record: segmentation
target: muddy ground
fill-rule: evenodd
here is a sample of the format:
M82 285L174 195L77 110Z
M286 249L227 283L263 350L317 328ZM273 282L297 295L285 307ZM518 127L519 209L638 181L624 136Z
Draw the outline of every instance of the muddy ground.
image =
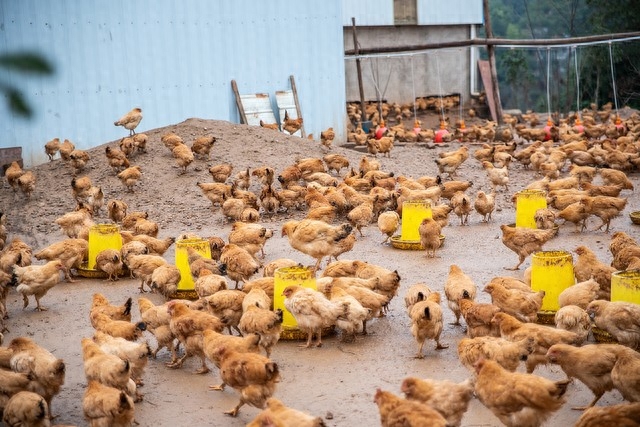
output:
M279 364L283 377L274 395L289 406L323 417L328 426L379 425L379 413L372 399L377 387L400 394L400 383L407 375L461 381L470 375L457 359L456 344L464 336L463 327L448 324L455 318L443 301L445 328L441 339L450 348L436 352L434 342L427 343L424 360L413 358L418 348L409 331L410 323L401 297L409 286L423 281L434 289L442 290L450 265L456 263L482 288L493 276L506 275L521 277L523 270L514 272L503 270L516 264L518 257L501 243L500 225L516 221L511 195L539 176L516 163L511 166L509 191L499 191L497 209L491 223L482 223L479 214L472 213L468 226L461 226L454 215L443 232L446 239L437 259L427 259L423 251L403 251L381 243L382 237L375 224L365 229L365 237L359 238L353 250L340 258L364 260L391 269L397 269L402 278L399 296L392 300L388 316L369 322L370 335L358 338L355 343L342 343L335 337L325 338L323 348L301 349L295 341L279 341L271 357ZM146 210L160 226L159 238L187 232L227 238L231 226L204 196L195 183L212 181L207 168L216 163L231 162L237 170L267 165L279 171L301 157L320 157L325 153L318 142L293 137L265 129L212 120L190 119L181 123L154 130L144 129L144 120L138 130L149 135L148 153L135 155L132 163L141 165L144 175L134 193L127 193L107 164L103 145L90 150L92 158L84 173L105 191L105 200L119 198L127 202L131 210ZM23 311L21 296L12 289L7 300L9 315L5 344L16 336L27 335L67 363L66 383L53 402L53 412L59 415L58 424L86 425L82 412L82 398L86 384L83 369L80 340L93 334L88 315L93 292L101 292L116 304L138 296L138 280L126 279L110 284L98 279L83 279L76 283L60 283L41 300L47 312L35 312L32 305ZM232 388L223 392L207 390L220 379L215 368L207 375L193 375L199 361L189 359L179 371L165 367L171 355L163 349L156 360L150 360L144 376L144 401L135 405L136 420L143 426L205 425L244 426L260 411L245 405L235 419L222 414L236 404L238 395ZM33 168L39 183L30 201L16 195L4 184L0 196L0 209L7 214L9 237L21 237L36 250L65 237L53 220L76 207L70 191L71 169L60 159ZM630 222L628 212L640 209L640 203L632 192L623 192L630 200L621 216L613 220L610 232L594 231L600 220L589 220L587 233L575 234L572 223L560 227L558 236L544 247L548 250L571 250L584 243L606 262L612 261L607 247L612 233L621 229L638 238L637 227ZM440 151L459 148L458 142L429 149L423 144L397 145L389 158L379 157L384 170L413 177L438 174L434 159ZM189 145L197 136L214 135L217 139L209 161L195 161L182 176L169 151L160 143L160 136L169 131L177 132ZM284 221L305 215L299 211L262 218L260 222L276 231L265 247L266 262L285 256L310 266L313 259L292 249L279 230ZM593 394L577 380L569 387L567 403L545 425L572 425L581 414L570 407L590 403ZM478 161L472 157L459 168L459 177L475 182L469 194L491 189ZM464 426L497 426L501 423L475 398L463 419ZM355 166L366 152L345 147L336 140L331 151L346 155ZM535 373L550 378L563 378L563 372L557 367L539 367ZM605 405L623 402L619 392L607 392L598 404ZM95 222L108 222L106 212L102 209ZM168 261L174 261L174 245L164 256ZM489 295L480 291L477 300L489 303ZM149 296L157 304L164 302L159 294ZM424 124L436 128L437 118ZM259 184L254 181L251 189L259 192ZM631 178L637 186L640 181L635 173ZM134 320L140 316L134 304ZM155 346L151 334L145 337ZM522 267L530 266L530 257Z

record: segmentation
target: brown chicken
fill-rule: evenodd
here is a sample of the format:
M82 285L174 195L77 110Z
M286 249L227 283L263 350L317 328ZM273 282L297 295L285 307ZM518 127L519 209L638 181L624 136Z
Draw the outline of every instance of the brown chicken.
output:
M104 385L97 381L90 381L84 395L82 404L84 417L89 421L89 427L100 427L104 426L121 427L127 427L132 425L134 420L134 404L133 399L124 392L118 389Z
M18 187L23 194L30 200L31 195L35 189L36 179L36 175L31 171L25 171L17 180Z
M60 147L60 139L58 138L54 138L46 143L44 147L45 148L45 152L47 155L49 159L49 161L53 161L53 159L55 155L59 151Z
M482 359L487 359L495 361L503 368L512 372L516 371L521 361L526 361L528 357L535 349L535 341L533 337L528 337L522 338L516 341L510 341L500 337L486 336L472 338L464 338L459 341L457 350L459 359L462 364L471 371L474 372L474 367L477 362Z
M261 127L274 130L279 131L279 125L276 123L266 123L261 119L259 123Z
M605 185L622 185L623 189L633 190L634 186L630 179L627 176L625 172L613 169L603 168L598 170L600 175Z
M386 237L382 244L384 244L395 234L398 229L400 225L400 216L397 212L393 211L385 211L378 216L377 223L378 228L382 234L386 236Z
M115 320L106 314L98 312L99 313L92 313L91 318L92 324L96 330L115 337L123 338L130 341L135 341L141 337L146 328L146 322L131 323L130 321L122 320Z
M454 325L460 325L461 310L459 304L460 299L475 300L477 288L472 279L466 274L465 274L459 266L452 264L450 267L447 279L444 286L444 290L448 305L455 316L455 320Z
M554 320L556 328L566 330L575 333L580 338L576 345L579 345L586 341L591 331L591 321L587 312L583 309L577 306L572 305L568 305L559 309L554 316Z
M225 183L230 176L233 170L233 165L226 163L222 164L212 165L208 170L211 175L214 182L219 183Z
M243 312L243 303L246 293L240 290L221 290L213 294L204 298L203 301L208 312L220 319L224 325L228 328L229 334L232 334L232 328L236 330L240 336L241 334L238 328L238 324Z
M107 207L108 217L115 223L121 223L124 218L127 214L128 205L122 200L112 199L107 203Z
M210 152L216 141L216 138L213 136L203 136L196 138L192 145L191 150L196 157L208 160L210 156Z
M586 310L597 327L609 333L621 344L636 350L640 348L640 305L622 301L618 301L612 302L604 300L596 300L588 304Z
M152 274L155 269L160 266L167 265L168 263L163 257L155 255L138 255L130 253L124 258L124 262L135 278L140 278L141 282L139 288L139 292L145 292L145 284L150 287Z
M228 284L227 279L223 276L214 274L209 270L205 268L200 270L198 279L194 282L194 289L200 298L202 298L213 294L217 292L228 288Z
M29 305L28 295L33 295L36 302L36 310L41 311L47 310L40 305L40 299L52 288L60 282L60 271L64 272L65 266L60 260L55 259L43 265L33 265L22 267L18 265L14 266L13 274L11 280L10 285L17 286L16 291L23 295L23 309Z
M54 222L60 226L64 234L69 238L74 239L85 236L88 236L89 230L95 223L92 218L92 212L86 208L81 208L81 209L67 213L57 218Z
M326 425L321 417L315 417L306 413L286 406L278 399L272 397L267 399L266 404L267 408L258 414L251 422L247 424L247 427L291 426L304 427L326 427Z
M253 353L241 353L229 348L223 347L217 350L217 357L221 360L220 371L223 382L221 386L211 388L217 390L223 390L225 385L229 385L241 394L239 402L234 408L224 413L233 417L237 416L239 410L245 403L261 409L265 407L267 399L273 395L276 385L280 379L280 374L278 365L265 356Z
M119 276L122 275L124 266L122 260L120 251L113 249L106 249L99 252L96 256L96 260L95 269L103 272L107 274L107 278L106 281L115 281L119 280Z
M167 299L170 299L171 297L177 290L178 285L182 277L179 269L174 265L163 265L156 268L151 275L151 279L150 288L154 291L158 292Z
M282 329L283 314L282 310L271 311L270 309L253 305L249 305L243 312L242 316L239 322L239 328L243 335L254 334L260 335L259 346L264 349L266 356L270 357L273 348L279 340Z
M333 129L333 127L329 127L329 128L321 132L321 145L327 149L331 149L332 143L335 138L335 133Z
M151 301L146 298L140 297L138 303L141 319L147 326L147 330L156 337L157 346L155 350L151 352L151 357L156 358L157 352L166 347L172 354L172 359L177 360L176 347L174 344L175 337L170 329L170 316L168 312L166 304L156 306Z
M50 417L52 413L52 400L60 391L65 379L65 364L63 360L55 357L50 351L39 345L29 338L25 337L17 337L10 342L8 349L12 354L10 363L14 370L21 373L28 374L35 380L32 390L36 392L46 399Z
M114 123L115 126L121 126L130 131L130 135L135 135L135 129L141 121L143 117L141 108L137 107L131 110L115 122Z
M605 233L609 231L611 219L619 215L621 211L625 208L627 202L626 198L603 196L596 196L594 197L584 197L582 200L585 206L586 211L591 215L597 216L602 220L602 224L595 230L599 230L606 225Z
M63 263L64 267L63 271L68 282L75 282L71 276L71 268L79 268L86 257L88 252L88 242L84 239L68 239L63 241L52 244L33 255L38 260L43 260L51 261L58 260Z
M66 139L60 144L59 152L62 160L67 161L71 160L70 159L69 155L75 148L75 146L70 140Z
M520 266L525 260L527 256L542 249L543 245L553 238L556 232L554 229L544 230L524 228L522 227L512 227L505 224L501 225L502 235L502 243L519 256L519 263L513 268L504 268L510 270L518 270Z
M627 400L633 402L640 402L640 355L636 352L625 349L626 351L618 355L618 358L611 372L611 377L614 387L619 390L623 397Z
M323 258L333 253L337 243L349 236L352 230L351 224L342 224L338 226L333 226L322 221L306 219L300 221L294 220L286 221L282 227L282 237L287 236L289 242L292 247L297 250L316 259L316 263L314 267L314 271L318 270Z
M294 119L290 118L286 109L284 119L282 122L282 130L287 132L292 135L302 128L303 121L303 117L298 117Z
M73 175L76 175L81 172L85 168L91 157L87 151L78 149L74 149L69 155L69 161L71 166L73 170Z
M614 388L611 372L619 356L629 349L618 344L590 344L579 347L559 343L551 346L546 354L549 362L560 366L569 379L576 378L586 385L594 393L595 397L587 406L572 409L583 410L593 406L597 403L604 393Z
M508 168L506 165L500 168L496 167L490 162L486 161L482 162L482 168L486 171L488 180L491 184L494 192L498 188L496 187L503 186L507 192L508 191L509 173Z
M32 262L32 248L19 238L13 238L4 248L0 253L0 267L2 271L8 274L12 274L14 266L29 266Z
M502 311L511 315L524 322L535 322L537 319L537 314L542 304L543 299L545 295L545 291L541 291L535 292L531 290L524 291L517 289L510 289L497 282L491 282L485 286L484 291L490 294L493 304L499 307Z
M18 190L18 180L25 172L21 167L17 161L13 161L5 171L5 177L8 183L16 193Z
M134 165L136 166L131 166L118 173L117 176L125 187L126 187L128 192L133 192L133 188L140 180L142 176L142 168L138 165Z
M123 360L129 361L130 365L130 371L131 379L139 386L143 385L142 376L147 365L148 361L148 356L152 353L147 342L140 343L131 341L96 331L93 337L93 339L105 353L115 355L119 357Z
M213 207L220 206L224 203L225 200L231 198L231 186L220 182L208 183L203 183L197 182L196 184L201 190L204 196L211 202Z
M131 372L130 361L121 359L118 355L105 353L96 342L89 338L83 338L81 341L85 376L88 381L97 381L103 384L125 392L132 397L136 396L136 389L135 384L131 378Z
M315 335L315 341L314 345L318 347L322 346L322 333L323 329L334 326L338 317L346 317L349 307L347 302L338 303L331 301L320 292L311 289L296 285L292 285L285 288L282 294L285 298L284 304L287 310L292 314L296 321L300 330L307 333L307 340L306 344L300 346L307 348L311 346Z
M252 353L259 353L260 351L258 344L260 340L260 336L256 334L248 334L244 337L223 334L210 329L203 330L203 348L205 356L214 363L217 368L220 368L221 364L220 354L219 350L223 348L241 353L251 352Z
M583 232L586 228L586 221L590 214L586 207L585 203L580 200L569 204L557 213L557 217L564 219L565 222L569 222L573 223L576 227L575 232ZM581 224L581 227L578 225Z
M453 152L449 152L447 156L442 157L444 153L440 153L440 158L435 159L440 174L446 173L450 179L456 175L456 171L462 163L468 159L469 153L466 145Z
M478 191L476 198L473 205L474 209L481 215L483 216L483 222L488 222L491 220L491 216L495 208L495 191L490 192L492 193L487 194L483 191Z
M199 357L201 361L201 368L194 373L199 374L203 374L209 372L206 362L206 358L203 347L203 331L206 329L211 329L217 332L222 332L223 324L221 320L215 316L208 313L191 309L184 303L174 300L167 303L167 310L171 318L169 326L172 333L184 347L185 353L181 358L173 360L166 365L171 368L180 368L184 362L188 357L195 356Z
M194 279L200 278L200 272L204 269L208 269L212 274L222 275L226 274L226 265L223 263L219 263L215 260L206 257L202 255L192 247L187 247L188 263L189 263L190 271Z
M373 399L379 410L382 427L397 427L408 426L415 427L419 426L424 427L445 427L448 421L437 411L427 405L414 400L404 399L390 392L377 389Z
M476 364L477 380L475 386L475 392L480 401L498 417L502 423L510 427L536 427L542 425L551 414L561 408L565 401L564 395L570 380L554 381L531 374L506 371L497 362L490 360L481 360Z
M471 338L489 336L499 337L500 333L498 329L492 322L493 315L502 310L494 304L478 303L466 298L462 298L458 302L461 314L464 319L467 326L467 335Z
M596 427L605 426L632 427L640 427L640 402L634 403L624 403L615 405L611 405L599 407L592 407L586 410L577 421L574 427Z
M572 332L556 328L535 323L525 323L521 322L514 317L506 313L498 313L494 315L493 322L499 327L500 331L501 337L513 341L518 341L530 337L534 338L535 344L535 349L531 355L527 358L526 363L527 372L532 373L538 364L547 364L546 353L551 345L559 343L577 345L581 342L581 338L576 334Z
M259 224L236 222L233 226L228 238L228 243L237 245L245 250L254 256L260 251L261 257L265 258L264 246L267 240L273 237L273 230L267 228Z
M7 426L12 427L22 426L39 427L50 427L48 406L44 398L38 394L30 391L20 391L11 397L4 408L2 419Z
M105 154L107 158L109 166L113 169L115 173L119 172L123 169L130 167L129 161L125 153L119 149L113 147L107 146L105 149Z
M460 383L456 383L446 380L420 379L413 377L406 377L401 384L401 390L407 399L417 401L427 405L441 414L447 420L447 426L461 426L462 418L467 409L470 401L474 394L474 390L469 379Z
M425 299L414 304L409 313L411 321L411 332L419 347L416 358L423 358L423 348L427 339L432 339L436 341L436 350L448 348L448 345L444 345L440 343L440 335L443 329L442 312L440 305L440 294L437 292L431 292Z
M577 281L582 282L592 278L600 285L600 289L603 293L600 297L607 299L610 294L611 276L616 270L616 269L600 261L592 250L585 246L583 245L577 247L574 251L578 256L574 264L574 274Z
M235 244L229 243L223 249L219 260L226 266L226 274L230 279L235 281L235 288L237 289L240 281L247 282L253 275L257 274L261 265L247 250Z
M595 280L590 279L583 282L577 283L564 289L558 296L558 301L560 308L569 305L574 305L579 307L585 309L590 302L598 298L600 291L600 286Z
M131 320L131 316L132 298L128 298L122 305L112 305L104 295L100 293L93 293L92 304L89 315L93 328L98 328L94 323L94 317L101 313L113 320L118 320L130 322Z
M180 174L186 174L187 168L195 159L194 154L188 146L184 144L178 144L172 151L173 156L176 160L177 166L182 169Z
M335 170L336 174L339 174L341 169L348 168L350 164L348 159L344 156L339 154L332 153L324 156L323 159L329 172Z
M439 249L442 243L440 238L441 232L441 227L439 223L432 218L425 218L420 224L418 230L420 238L420 243L426 252L427 258L435 258L437 249Z

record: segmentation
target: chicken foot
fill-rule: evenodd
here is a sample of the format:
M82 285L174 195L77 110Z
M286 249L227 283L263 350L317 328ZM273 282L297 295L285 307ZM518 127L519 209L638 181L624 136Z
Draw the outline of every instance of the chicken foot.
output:
M589 405L585 406L576 407L572 407L572 410L581 410L583 411L588 409L592 407L597 403L604 393L601 392L601 393L595 395L595 397L591 403Z
M237 405L232 409L228 411L224 411L224 414L228 415L232 417L236 417L239 411L240 407L244 405L245 402L241 399Z
M514 271L519 270L519 268L525 260L525 257L520 257L520 261L516 266L511 268L505 267L503 268L506 270Z

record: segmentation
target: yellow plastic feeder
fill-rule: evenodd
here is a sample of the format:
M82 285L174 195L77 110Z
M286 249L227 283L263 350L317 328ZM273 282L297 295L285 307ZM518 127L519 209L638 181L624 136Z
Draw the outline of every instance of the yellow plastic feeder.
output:
M558 298L561 292L575 283L572 253L565 251L541 251L535 253L532 258L531 281L531 289L535 291L545 290L545 296L538 316L543 322L545 317L551 316L551 323L553 323L553 316L560 307L558 302Z
M537 228L534 217L537 210L547 208L546 196L546 192L542 190L523 190L517 193L516 210L516 227L519 227L535 229Z
M428 200L418 200L416 201L407 201L403 202L402 207L401 234L401 240L406 241L420 241L419 226L425 218L432 218L431 202Z
M211 259L211 255L210 246L208 240L195 238L193 239L183 239L176 242L175 259L175 265L179 270L181 275L181 279L177 286L178 293L183 292L195 292L195 288L189 265L187 248L191 248L204 257Z
M274 276L274 310L281 309L283 313L283 321L282 326L281 339L305 339L307 335L299 330L295 318L286 308L284 304L285 298L282 294L285 288L293 285L297 285L317 290L316 279L313 271L309 267L294 266L292 267L284 267L276 269Z
M640 304L640 270L636 269L632 270L618 271L612 274L611 281L611 301L622 301L631 303Z
M102 251L106 249L112 249L120 251L122 247L122 238L120 234L119 226L115 224L96 224L90 228L88 239L88 257L87 268L90 270L95 270L96 262L96 256Z

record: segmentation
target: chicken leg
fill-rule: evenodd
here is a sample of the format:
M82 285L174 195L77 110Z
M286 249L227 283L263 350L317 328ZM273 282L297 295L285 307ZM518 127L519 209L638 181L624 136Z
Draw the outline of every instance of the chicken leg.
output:
M507 267L504 267L505 271L506 270L514 271L519 270L520 265L525 261L526 257L525 257L521 255L519 257L519 262L516 266L511 268Z

